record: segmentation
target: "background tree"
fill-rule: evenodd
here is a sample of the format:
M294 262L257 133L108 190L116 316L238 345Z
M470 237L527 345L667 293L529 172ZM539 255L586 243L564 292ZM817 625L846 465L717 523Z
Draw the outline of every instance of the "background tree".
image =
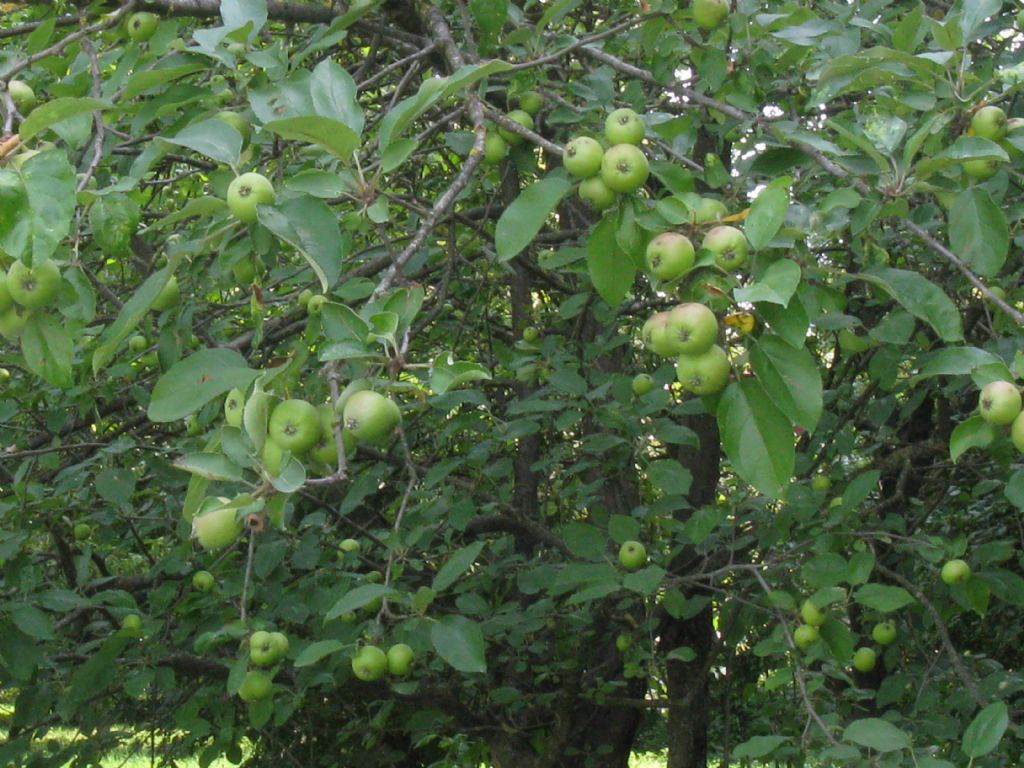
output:
M993 1L836 3L523 1L301 3L254 0L152 0L146 3L30 2L5 6L0 63L0 334L0 568L1 763L23 766L89 765L120 745L167 765L183 755L275 766L622 766L639 746L665 748L672 768L757 761L855 766L1007 766L1019 763L1020 654L1024 417L1018 417L1022 303L1016 245L1021 208L1020 27L1013 4Z

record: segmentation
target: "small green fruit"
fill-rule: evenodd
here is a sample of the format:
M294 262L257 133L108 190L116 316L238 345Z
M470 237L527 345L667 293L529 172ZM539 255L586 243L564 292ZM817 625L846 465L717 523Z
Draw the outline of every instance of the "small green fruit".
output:
M239 688L238 693L239 697L246 703L250 703L268 698L272 690L272 679L268 673L260 670L249 670Z
M637 541L626 541L621 545L618 557L620 565L625 569L632 571L640 568L647 563L647 551L643 544Z
M635 396L641 397L654 389L654 380L649 374L643 373L635 376L632 382L632 390Z
M406 676L410 671L415 655L413 649L405 643L398 643L389 648L386 655L388 674L394 676Z
M215 578L212 573L206 570L202 570L195 573L192 578L192 586L197 592L206 593L211 591L215 585Z
M236 510L232 507L225 506L216 508L193 518L192 525L192 535L204 550L217 550L229 545L241 534L243 526L241 522L236 520ZM227 503L227 498L221 501Z
M241 427L244 413L245 399L244 393L238 388L233 388L227 395L224 404L224 411L225 421L229 426L236 427Z
M819 635L819 631L817 627L805 624L801 624L793 631L793 639L794 643L799 649L803 650L818 639Z
M941 570L941 580L948 585L962 584L968 581L971 577L971 568L963 559L954 559L945 563Z
M893 643L897 636L896 624L892 621L884 621L876 624L872 630L872 639L881 646L887 646Z
M89 539L92 534L92 530L91 526L83 522L75 525L73 529L73 536L76 541L83 542Z
M523 110L514 110L506 115L507 118L529 130L533 130L534 126L533 117L527 112ZM518 134L506 128L499 126L498 131L502 139L510 146L517 146L523 142L524 138Z
M820 609L809 600L805 600L801 607L801 616L805 624L815 627L819 627L824 624L827 618L827 613Z
M359 679L368 682L378 680L388 670L388 658L384 651L375 646L369 645L362 647L351 662L353 674Z
M853 659L853 667L858 671L864 673L872 671L876 665L876 653L874 649L869 647L861 647L856 650Z

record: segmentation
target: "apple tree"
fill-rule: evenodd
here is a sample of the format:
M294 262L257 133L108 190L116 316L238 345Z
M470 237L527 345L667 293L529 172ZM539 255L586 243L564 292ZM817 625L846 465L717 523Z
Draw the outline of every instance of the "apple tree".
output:
M157 766L187 757L255 766L626 766L632 751L663 750L669 768L756 763L993 768L1020 764L1024 416L1021 410L1024 36L1015 4L998 0L828 2L509 0L185 0L28 2L3 5L0 63L0 763L21 766L95 765L113 750L143 753Z

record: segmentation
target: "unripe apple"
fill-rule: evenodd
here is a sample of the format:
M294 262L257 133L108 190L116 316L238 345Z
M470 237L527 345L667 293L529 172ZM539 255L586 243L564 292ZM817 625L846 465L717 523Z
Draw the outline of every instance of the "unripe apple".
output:
M139 12L131 14L126 23L126 30L128 35L132 42L143 42L147 41L152 37L156 30L159 22L159 17L152 13L146 12Z
M712 252L718 265L722 268L729 271L737 269L746 262L749 249L749 245L743 232L731 226L720 225L713 228L708 232L703 241L702 247Z
M236 511L234 507L222 506L192 518L192 534L204 550L217 550L229 545L241 534L243 526L241 521L236 520ZM228 503L228 499L222 498L222 503Z
M130 351L136 354L143 352L149 345L149 343L145 336L141 334L136 334L129 338L129 342L128 342Z
M499 163L507 157L509 150L508 144L495 130L488 130L485 138L484 151L484 158L483 162L487 165L494 165Z
M678 338L672 333L672 327L670 323L670 312L662 311L654 314L646 321L641 331L641 337L646 348L655 354L665 357L674 357L680 353Z
M261 670L249 670L239 688L238 693L239 697L244 701L248 703L265 699L270 696L272 689L272 679L269 674Z
M632 385L633 394L639 397L645 395L654 389L654 379L648 374L642 373L637 375L633 378Z
M295 455L302 455L318 442L321 436L321 423L320 416L315 406L304 400L291 399L283 401L274 407L268 422L268 436L279 446Z
M388 659L384 651L375 646L369 645L362 647L351 662L353 674L359 679L368 682L378 680L388 670Z
M31 311L21 309L17 307L12 307L5 312L0 313L0 335L10 340L15 340L19 338L31 314Z
M274 189L270 181L264 176L258 173L250 172L236 177L230 184L227 191L227 204L232 213L241 221L245 223L254 223L257 219L257 207L262 204L272 204L275 199Z
M954 559L945 563L941 570L941 579L948 585L953 585L967 582L971 576L971 568L963 559Z
M637 541L626 541L620 546L618 557L620 565L627 570L636 570L646 564L647 560L647 554L646 549L643 544Z
M691 241L686 236L676 232L664 232L650 241L645 252L645 260L648 271L660 280L666 282L671 282L683 276L692 269L695 258L695 251Z
M727 354L721 347L714 345L699 355L680 355L677 360L676 369L678 382L689 392L702 396L717 393L726 387L731 368Z
M817 627L805 624L801 624L793 631L793 640L795 645L802 650L817 640L819 636L819 631Z
M0 314L4 313L14 306L14 301L10 294L10 293L7 283L7 273L0 268Z
M695 21L702 29L709 30L716 28L729 13L729 0L693 0L693 13Z
M19 80L11 80L8 84L7 88L16 109L23 116L27 116L34 108L37 102L35 94L32 88L27 84Z
M872 671L876 665L876 653L873 648L867 647L861 647L856 650L853 659L853 667L858 671L864 673Z
M361 548L361 544L357 539L347 538L340 542L339 547L342 551L348 553L350 552L358 554Z
M529 326L523 330L522 337L524 341L531 344L537 342L540 336L539 330L533 326Z
M579 197L590 205L597 212L603 211L614 205L618 195L607 186L600 174L581 181L578 191Z
M224 404L224 411L225 421L229 426L236 427L241 427L244 413L245 399L244 393L238 388L233 388L227 395Z
M691 302L678 305L669 311L667 327L667 331L674 340L678 354L693 355L700 355L712 347L718 336L718 324L714 313L703 304Z
M401 412L396 403L391 399L371 390L364 390L355 393L346 401L343 414L343 425L360 442L378 443L388 439L401 420Z
M328 302L327 296L320 294L311 297L307 303L306 307L307 315L313 316L321 314L323 306Z
M820 609L809 600L805 600L801 607L800 613L805 624L815 627L818 627L825 623L827 617L827 613Z
M60 285L61 275L58 267L53 261L47 260L30 267L20 260L15 260L7 271L6 287L11 299L20 306L30 310L48 306L56 299Z
M194 573L192 580L192 587L198 592L206 593L211 591L215 585L215 577L208 571L202 570Z
M544 103L544 98L539 92L532 90L524 93L518 99L519 108L532 116L536 115L542 108Z
M289 640L285 634L278 631L270 633L270 640L275 657L275 661L281 660L287 657L290 646Z
M619 652L625 652L633 645L633 636L627 633L620 633L616 638L616 647Z
M514 122L519 124L525 128L532 130L534 127L533 117L527 112L521 109L509 112L506 117ZM525 141L523 137L507 128L499 126L498 131L502 139L510 146L517 146Z
M405 676L410 672L414 658L414 652L412 648L404 643L398 643L390 647L386 653L388 674L394 676Z
M88 540L92 534L92 527L88 524L83 522L75 525L73 529L73 535L75 540L80 542Z
M816 474L811 481L811 486L814 491L823 493L828 491L831 487L831 479L826 474Z
M719 200L712 198L701 198L693 210L691 215L693 223L700 224L719 220L728 214L728 210L724 203Z
M1000 168L1002 163L999 159L993 158L977 158L964 161L962 165L963 169L967 176L977 180L984 180L989 178L995 174Z
M1011 424L1022 411L1022 398L1019 390L1013 383L1001 380L988 383L982 390L979 399L979 413L986 422L996 425L1004 425Z
M645 133L645 126L641 118L634 110L627 108L615 109L607 118L605 125L605 135L609 143L614 145L621 144L638 145L643 140Z
M601 177L607 187L614 192L623 193L634 192L643 186L649 175L649 163L642 150L636 146L624 143L613 146L604 153L602 160Z
M302 290L299 294L297 299L298 303L301 307L306 308L314 295L311 290L307 288Z
M999 106L989 105L975 111L970 124L975 136L997 142L1006 136L1008 129L1008 123L1006 114Z
M1024 410L1014 420L1011 426L1011 440L1018 451L1024 453Z
M898 635L894 621L884 621L876 624L872 630L872 639L881 646L887 646L893 643Z
M592 177L600 172L604 151L599 142L592 138L585 136L581 136L573 139L567 143L563 151L563 163L567 171L573 176L584 179Z
M120 634L129 637L141 637L143 633L143 625L141 617L133 613L124 616L121 623Z
M272 439L268 438L265 442L261 454L261 462L265 470L269 475L274 476L279 475L282 468L284 453L284 449Z

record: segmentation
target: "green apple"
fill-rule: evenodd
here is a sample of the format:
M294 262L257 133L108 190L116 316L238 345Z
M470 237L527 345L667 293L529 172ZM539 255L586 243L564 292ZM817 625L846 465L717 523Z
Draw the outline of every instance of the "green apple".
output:
M648 374L642 373L636 375L632 381L632 390L634 394L639 397L645 395L654 389L654 379Z
M613 145L623 144L636 145L641 143L645 134L645 126L643 121L634 110L627 108L620 108L612 112L607 118L605 124L605 135L609 143Z
M714 313L703 304L692 302L678 305L668 312L667 331L675 341L675 347L679 354L692 355L699 355L709 350L717 339L718 333L718 324Z
M172 274L151 305L153 311L160 312L168 310L176 306L180 300L180 290L176 276Z
M634 192L643 186L649 176L649 163L642 150L633 144L617 144L606 151L602 157L601 177L607 187L614 192L623 193Z
M29 85L19 80L11 80L8 84L7 88L16 109L23 116L27 116L34 108L37 102L35 93Z
M979 412L982 418L987 422L994 425L1007 425L1012 423L1022 411L1022 398L1019 390L1013 383L1001 380L988 383L981 391L979 399Z
M729 12L729 0L693 0L693 6L692 6L694 18L699 27L705 30L710 30L716 28L727 16Z
M624 632L618 635L615 642L617 650L624 653L633 645L633 636Z
M252 282L256 275L256 265L254 259L246 256L234 262L231 266L231 272L235 279L241 287L248 287Z
M809 600L805 600L801 607L800 614L805 624L815 627L819 627L824 624L827 618L827 613L816 606Z
M251 131L251 126L249 120L244 116L236 112L230 111L220 111L213 117L229 125L236 130L242 137L244 146L249 140Z
M321 435L321 423L319 414L315 406L304 400L296 399L289 399L278 404L271 413L268 424L268 434L270 439L283 449L290 451L294 455L302 455L317 443Z
M817 627L806 624L801 624L793 631L793 640L795 645L800 649L804 649L817 640L819 636L819 631Z
M544 102L544 98L539 92L532 90L524 93L518 98L518 107L532 116L534 116L542 109Z
M6 283L8 292L15 303L27 309L37 309L51 304L57 296L61 279L60 270L53 261L48 260L30 267L23 262L15 260L8 269Z
M619 563L624 569L632 571L638 569L647 563L647 554L646 549L642 543L630 540L623 543L619 550L618 557Z
M971 568L963 559L954 559L945 563L941 570L941 579L948 585L953 585L967 582L971 576Z
M534 125L533 117L526 111L520 109L509 112L506 116L508 119L520 125L529 130L533 130ZM524 142L524 137L504 127L499 126L498 131L501 138L510 146L517 146Z
M523 330L522 337L524 341L531 344L537 342L540 337L540 332L535 326L528 326Z
M126 30L129 37L133 42L143 42L147 41L152 37L156 30L159 22L159 17L155 14L147 12L139 12L131 14L126 23Z
M897 634L896 624L892 621L884 621L876 624L872 630L872 639L881 646L887 646L891 644L896 640Z
M578 191L579 197L590 205L595 211L603 211L614 205L617 198L616 193L607 186L601 176L594 176L581 182Z
M215 585L215 578L212 573L206 570L196 571L192 578L192 587L198 592L206 593L211 591Z
M590 137L582 136L573 139L566 144L563 153L563 163L567 171L573 176L579 178L590 178L600 172L604 151L599 142Z
M345 404L343 412L343 426L360 442L379 443L388 439L401 420L401 412L396 403L391 399L371 390L364 390L352 394Z
M678 339L672 332L669 311L662 311L654 314L645 322L641 330L641 337L646 348L655 354L664 357L673 357L678 355L681 351L678 346Z
M92 534L92 529L89 524L82 522L76 524L73 529L73 535L75 540L80 542L88 540Z
M268 438L264 443L261 453L261 462L266 472L272 476L277 476L283 467L284 449L277 443L273 440Z
M746 262L750 245L742 231L734 227L724 225L720 225L711 229L706 235L701 246L714 254L716 262L721 268L729 271L737 269Z
M246 703L250 703L268 698L272 691L272 679L269 674L261 670L249 670L242 682L238 690L239 697Z
M245 223L254 223L257 219L257 207L262 204L272 204L275 199L275 193L271 182L263 175L253 172L249 172L236 177L230 184L227 191L227 205L236 218Z
M7 273L0 269L0 314L7 312L10 308L14 306L14 301L10 294L7 282Z
M382 583L384 579L384 575L378 570L371 570L365 574L364 579L369 583Z
M143 625L141 617L133 613L124 616L121 622L120 634L129 637L137 638L142 636L143 632Z
M1011 427L1011 440L1018 451L1024 453L1024 411L1013 420Z
M680 355L677 360L676 368L677 378L683 388L692 393L702 396L716 393L725 388L731 369L727 354L721 347L714 345L706 351L698 355Z
M386 653L388 674L392 676L405 676L410 672L415 655L413 649L408 645L404 643L398 643L390 647Z
M17 307L12 307L5 312L0 313L0 335L10 340L15 340L19 337L31 314L31 311L24 311Z
M361 544L357 539L347 538L340 542L339 546L340 550L346 553L353 553L358 554L361 549Z
M270 639L275 655L275 660L281 660L286 658L289 651L290 645L288 638L284 633L278 631L270 633Z
M369 682L377 680L384 675L388 668L388 658L384 651L374 645L367 645L362 647L352 659L351 665L353 673L358 679Z
M712 198L701 198L691 212L692 223L700 224L717 221L728 215L728 210L722 201Z
M311 297L307 303L306 307L307 315L313 316L321 314L323 306L327 303L328 299L325 295L318 294Z
M484 158L483 162L487 165L495 165L501 162L507 157L509 150L509 145L501 135L492 130L488 130L485 138L484 151Z
M3 383L9 380L11 375L9 370L5 368L0 368L0 383Z
M227 393L224 404L224 411L225 421L229 426L236 427L241 427L244 413L245 399L244 394L240 388L235 388Z
M229 506L224 506L215 508L193 518L192 523L192 534L202 548L206 550L216 550L228 546L241 534L243 526L242 522L236 519L236 509ZM221 498L222 503L228 503L228 499Z
M1004 138L1008 131L1008 121L1005 113L999 106L989 105L976 111L971 120L970 126L975 136L997 142Z
M135 334L129 338L128 345L129 345L129 349L132 353L139 354L149 347L149 343L146 337L141 334Z
M976 158L964 161L962 165L964 171L967 176L977 180L984 180L989 178L995 174L1001 167L1002 161L996 158Z
M253 633L249 640L249 647L250 659L252 663L262 667L270 666L276 662L276 658L275 648L269 632L261 630Z
M853 667L858 671L864 673L872 671L876 665L876 653L874 649L869 647L861 647L856 650L853 657Z
M307 288L301 291L298 296L298 303L301 307L306 308L314 295L311 290Z
M676 232L664 232L650 241L645 252L645 260L648 271L660 280L666 282L671 282L681 277L691 270L694 264L695 256L694 246L688 237Z
M831 487L831 480L826 474L816 474L811 481L811 486L814 491L822 493L827 492Z

